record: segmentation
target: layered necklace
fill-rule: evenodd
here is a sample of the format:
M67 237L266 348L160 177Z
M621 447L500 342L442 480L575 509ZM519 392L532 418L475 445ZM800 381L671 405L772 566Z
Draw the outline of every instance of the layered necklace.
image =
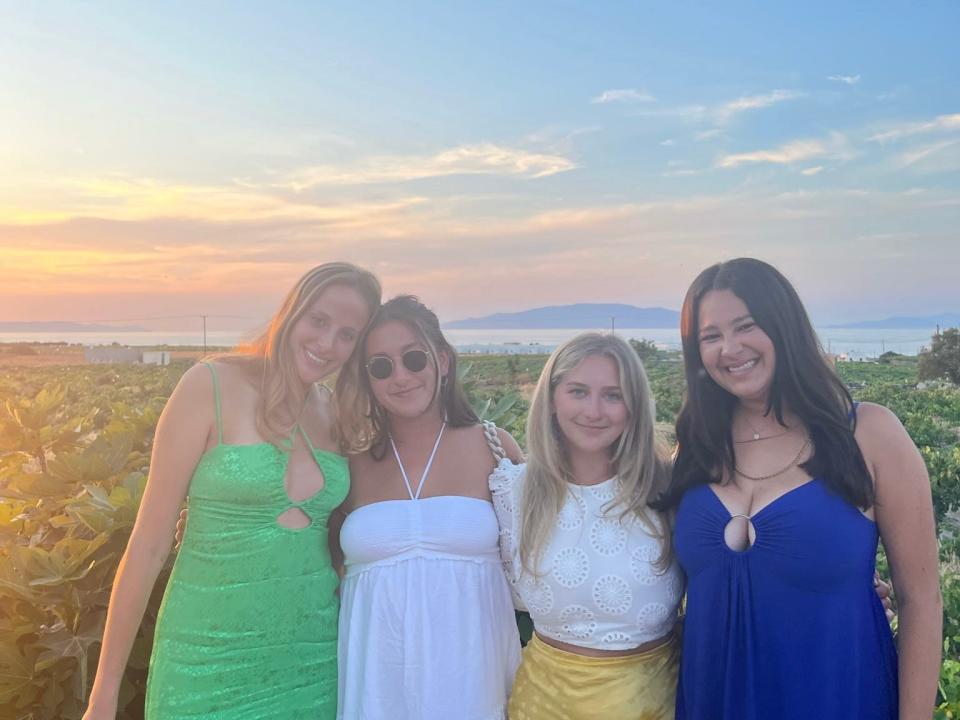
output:
M734 472L738 475L746 479L754 481L760 481L767 480L782 475L798 465L811 444L811 438L808 434L796 455L789 463L777 471L767 474L754 476L743 472L734 464Z
M774 472L756 476L745 473L734 465L733 469L736 474L748 480L757 481L767 480L782 475L800 464L812 441L808 432L803 443L798 451L789 463ZM793 428L785 427L781 430L768 435L763 435L759 429L751 422L745 412L739 416L752 432L752 437L747 439L733 441L737 443L749 443L781 437L792 431Z

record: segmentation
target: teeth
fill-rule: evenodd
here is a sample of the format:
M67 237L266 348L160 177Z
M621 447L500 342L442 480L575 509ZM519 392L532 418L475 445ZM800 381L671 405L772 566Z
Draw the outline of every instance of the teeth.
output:
M315 355L306 348L305 351L309 358L314 362L320 364L324 364L325 360Z
M745 362L741 365L733 367L729 367L728 371L732 373L741 372L751 368L756 364L757 360L756 359Z

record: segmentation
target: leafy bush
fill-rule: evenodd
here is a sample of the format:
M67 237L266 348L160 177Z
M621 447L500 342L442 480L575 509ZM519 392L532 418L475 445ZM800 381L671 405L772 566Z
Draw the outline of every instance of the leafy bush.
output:
M919 356L918 377L922 379L938 379L945 378L955 384L960 384L960 329L950 328L933 336L931 340L931 349Z
M113 576L128 539L146 479L153 430L174 380L166 371L135 369L124 373L125 383L118 386L113 370L64 372L60 369L38 373L49 380L37 389L37 372L13 395L10 375L0 381L0 527L0 659L0 717L67 720L80 717L96 663ZM156 611L165 581L161 580L139 634L121 692L120 718L142 717L142 702Z
M154 428L163 405L186 366L104 366L0 371L0 717L15 720L71 720L80 717L96 661L113 575L129 536L145 482ZM917 388L915 367L842 362L837 368L859 399L883 403L900 417L923 456L929 470L941 548L941 577L944 600L944 655L936 718L960 717L960 389L949 387ZM528 404L524 396L541 371L547 356L467 356L461 366L465 388L478 413L508 430L523 445ZM169 567L157 584L133 650L122 688L119 719L141 718L147 668L157 611ZM682 401L684 386L682 367L676 354L662 353L646 364L661 424L671 424ZM877 561L884 567L882 550Z

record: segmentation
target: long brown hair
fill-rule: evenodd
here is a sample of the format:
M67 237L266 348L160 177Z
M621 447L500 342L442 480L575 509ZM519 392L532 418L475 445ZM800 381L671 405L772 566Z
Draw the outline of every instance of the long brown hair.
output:
M856 507L869 508L875 501L872 480L854 435L856 419L852 397L828 362L800 298L786 277L771 265L753 258L739 258L713 265L700 273L688 290L681 310L681 335L687 386L686 396L676 423L677 448L670 490L657 505L668 508L678 504L685 491L700 484L716 483L733 474L735 464L732 422L738 399L715 382L705 370L699 348L699 311L704 295L715 290L729 290L743 302L758 327L769 337L774 347L775 367L766 410L783 426L785 407L796 415L809 432L813 447L812 457L800 465L810 476L819 478L833 491Z
M226 361L243 361L261 377L255 419L258 433L266 440L277 446L287 440L297 419L297 410L304 400L304 389L293 359L287 349L289 334L293 326L322 292L332 285L343 285L355 289L366 303L372 316L379 305L381 297L380 283L372 273L348 262L331 262L314 267L302 276L289 292L263 332L251 342L222 357Z
M358 342L356 350L339 375L335 392L341 435L345 440L347 450L355 453L370 450L374 458L379 459L384 456L389 430L388 417L374 397L366 367L366 344L371 331L389 322L400 322L412 329L424 344L431 358L431 366L437 374L437 399L450 427L464 427L478 423L479 419L469 402L457 375L457 352L443 335L437 315L412 295L400 295L389 300L378 309ZM449 357L448 373L440 378L438 355L441 351Z

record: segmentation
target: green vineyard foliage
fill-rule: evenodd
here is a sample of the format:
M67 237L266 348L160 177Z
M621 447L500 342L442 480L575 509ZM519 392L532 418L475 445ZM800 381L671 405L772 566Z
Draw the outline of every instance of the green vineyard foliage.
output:
M130 533L146 481L154 429L162 407L186 366L152 367L126 365L0 370L0 717L16 720L71 720L80 718L96 664L113 575ZM944 659L936 718L960 718L960 389L944 383L918 389L915 365L842 363L838 369L858 400L881 402L897 413L919 448L930 472L941 550L941 580L944 597ZM547 357L541 355L465 356L460 369L470 401L482 418L495 421L524 445L526 416L533 387ZM157 611L169 570L169 563L154 591L136 641L123 684L119 716L123 720L142 718L146 675ZM680 357L641 345L657 405L657 420L665 440L671 443L670 428L683 399L684 381ZM887 566L881 549L878 563Z

